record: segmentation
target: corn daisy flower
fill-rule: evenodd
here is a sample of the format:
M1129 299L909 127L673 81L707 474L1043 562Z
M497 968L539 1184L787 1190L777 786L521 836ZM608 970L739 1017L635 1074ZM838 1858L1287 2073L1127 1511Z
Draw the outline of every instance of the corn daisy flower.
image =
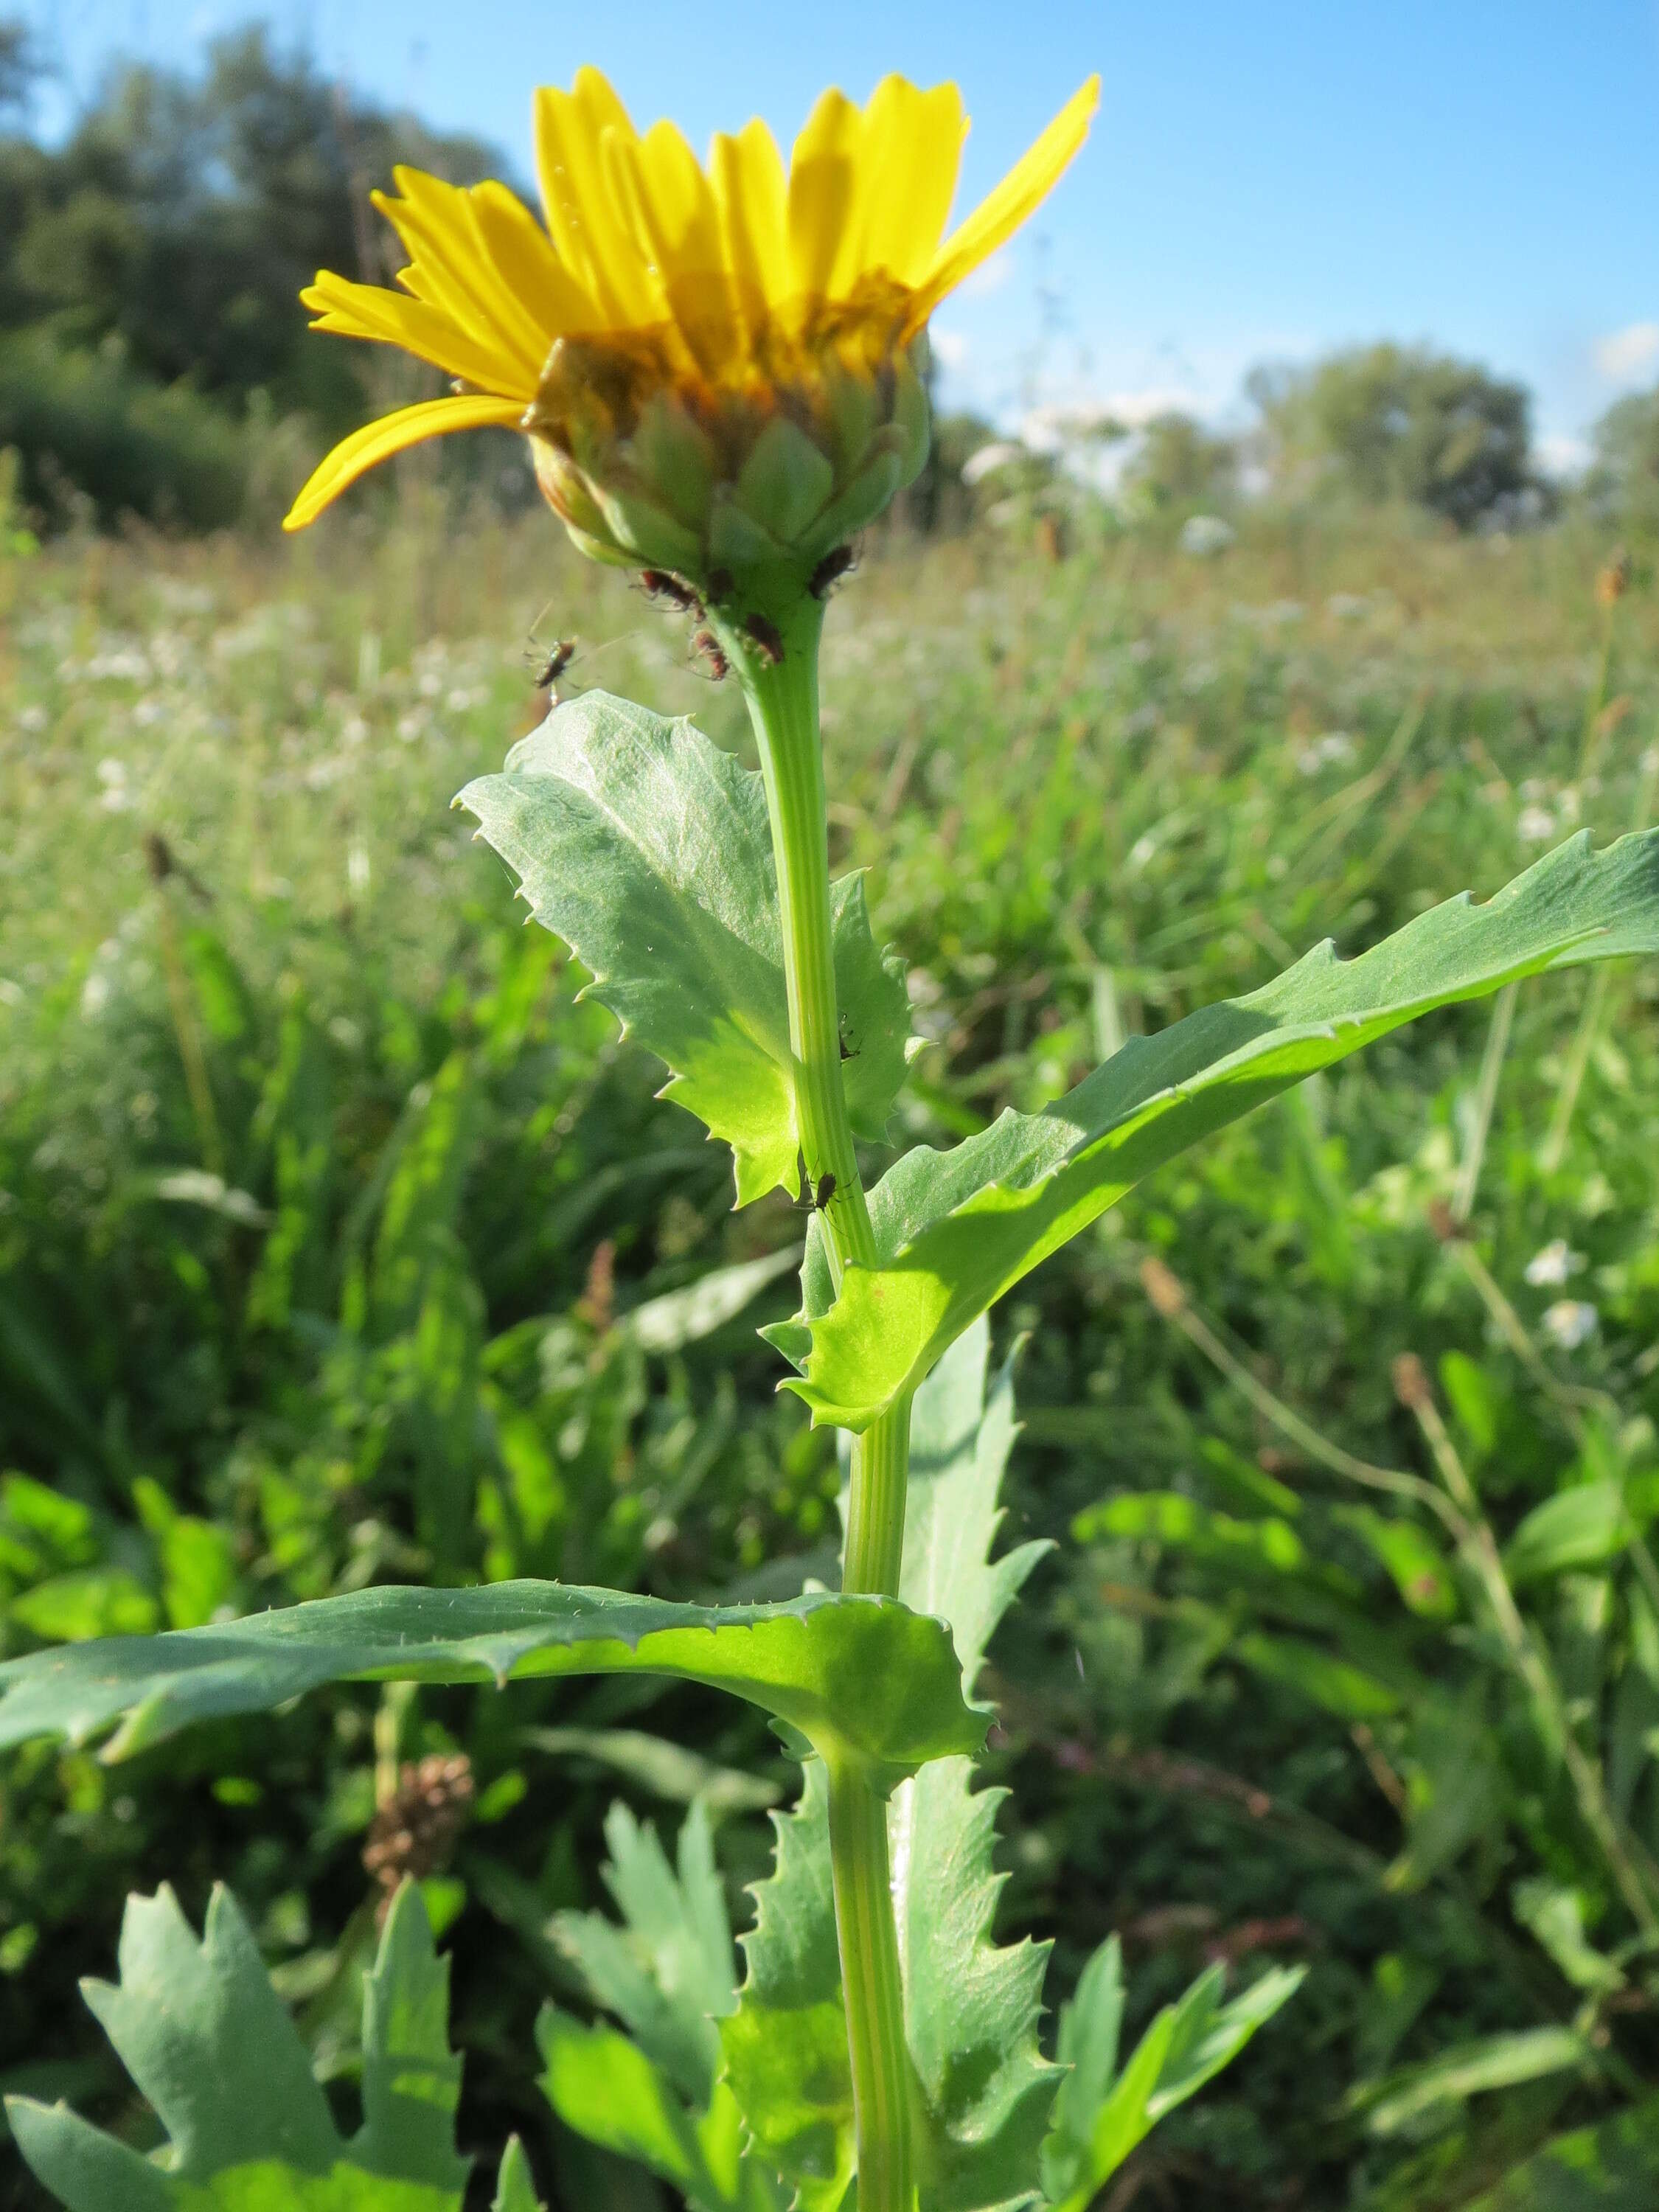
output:
M930 425L920 356L932 310L1031 214L1080 147L1097 100L1098 79L1085 83L988 198L946 236L966 121L956 85L924 89L889 76L862 109L833 89L822 95L796 143L788 173L764 124L714 137L706 170L669 122L639 134L604 76L585 68L571 90L536 93L536 155L546 228L499 182L462 189L406 167L396 171L397 196L374 195L409 256L398 293L323 272L302 296L319 329L392 343L450 374L454 393L402 409L348 437L328 455L299 495L285 526L301 528L369 467L418 441L483 425L517 427L529 434L542 489L585 551L614 562L670 569L696 582L787 565L800 575L882 510L925 459Z

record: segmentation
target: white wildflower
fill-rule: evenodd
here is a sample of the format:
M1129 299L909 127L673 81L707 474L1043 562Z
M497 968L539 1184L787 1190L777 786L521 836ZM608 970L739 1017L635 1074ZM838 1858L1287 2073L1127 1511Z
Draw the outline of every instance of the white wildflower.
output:
M1599 1314L1595 1305L1587 1302L1563 1299L1552 1304L1541 1317L1544 1329L1563 1350L1572 1351L1583 1345L1599 1326Z
M1225 550L1236 542L1237 532L1224 518L1208 514L1196 514L1188 518L1182 526L1179 537L1179 548L1183 553L1200 557L1212 557Z
M1565 1239L1558 1237L1540 1249L1527 1264L1524 1271L1525 1281L1533 1287L1563 1286L1586 1265L1585 1255L1571 1249Z

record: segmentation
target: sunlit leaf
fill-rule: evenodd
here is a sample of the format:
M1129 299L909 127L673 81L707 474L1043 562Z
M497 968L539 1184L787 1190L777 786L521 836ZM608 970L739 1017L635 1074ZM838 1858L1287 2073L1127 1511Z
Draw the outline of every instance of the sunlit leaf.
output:
M1302 1970L1272 1969L1232 2002L1224 2004L1224 1969L1212 1967L1154 2019L1119 2075L1115 2068L1123 2004L1121 1949L1114 1936L1087 1962L1074 1998L1061 2012L1057 2056L1070 2069L1055 2104L1053 2124L1042 2152L1044 2192L1064 2212L1086 2212L1102 2185L1162 2118L1216 2077L1294 1994L1304 1977Z
M1483 905L1462 896L1427 912L1359 957L1342 962L1327 942L1261 991L1202 1010L1153 1037L1135 1037L1072 1092L1037 1115L1006 1112L991 1128L944 1154L920 1147L900 1160L871 1194L879 1265L848 1267L837 1298L818 1235L809 1237L802 1316L770 1335L801 1371L793 1384L818 1419L861 1430L913 1389L961 1330L1037 1264L1171 1157L1290 1086L1417 1016L1551 969L1659 950L1659 831L1628 836L1598 855L1583 835L1543 860Z
M1585 2065L1591 2056L1583 2037L1565 2027L1541 2027L1478 2039L1445 2051L1421 2064L1402 2068L1356 2093L1350 2103L1364 2112L1370 2130L1378 2136L1389 2136L1407 2129L1437 2106L1459 2103L1476 2094L1522 2084Z
M509 755L504 773L472 781L457 801L478 817L482 835L517 872L533 915L569 945L594 977L587 988L672 1073L665 1091L733 1147L740 1205L779 1185L797 1192L799 1146L775 869L763 782L686 720L671 720L600 692L563 702ZM834 961L845 1052L842 1079L855 1131L879 1139L904 1072L909 1014L901 963L874 943L860 875L831 886Z
M1504 1547L1504 1564L1510 1583L1520 1584L1564 1571L1601 1564L1626 1550L1634 1529L1620 1483L1601 1480L1577 1485L1544 1500L1524 1517Z
M884 1784L901 1779L926 1759L977 1748L985 1723L966 1706L949 1631L894 1601L812 1593L775 1605L705 1607L555 1583L518 1582L463 1589L374 1588L189 1631L63 1646L0 1665L0 1746L50 1734L82 1743L118 1721L124 1723L107 1755L124 1756L206 1717L266 1710L328 1682L357 1680L411 1680L456 1683L563 1674L658 1673L723 1688L794 1726L814 1744L866 1764Z
M228 1891L215 1890L199 1942L170 1891L129 1900L120 1943L120 1982L85 1984L88 2002L167 2134L167 2151L151 2160L64 2107L13 2099L7 2108L24 2161L70 2212L459 2212L471 2164L454 2148L461 2066L447 2042L448 1966L437 1957L418 1888L408 1884L396 1899L363 1990L362 2126L343 2137L300 2039L274 1991L243 1917ZM522 2150L511 2143L502 2162L495 2212L539 2212Z

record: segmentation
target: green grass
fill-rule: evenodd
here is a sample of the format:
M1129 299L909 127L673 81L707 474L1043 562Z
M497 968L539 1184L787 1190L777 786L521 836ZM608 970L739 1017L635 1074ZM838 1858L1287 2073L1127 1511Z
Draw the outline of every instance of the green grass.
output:
M745 746L739 701L696 672L680 626L565 552L549 525L458 526L416 485L392 535L343 516L293 544L70 541L0 576L0 1650L58 1634L194 1620L379 1579L548 1572L690 1597L823 1571L837 1474L751 1332L790 1304L783 1281L710 1335L648 1351L616 1322L641 1301L799 1237L781 1202L730 1215L730 1173L595 1007L448 800L533 720L526 637L580 636L570 680L632 694ZM999 1649L1009 1927L1055 1936L1072 1969L1109 1927L1124 1930L1146 2009L1185 1982L1197 1951L1312 1962L1293 2012L1149 2148L1175 2205L1452 2205L1543 2130L1594 2119L1659 2076L1640 1972L1584 2073L1429 2106L1427 2120L1379 2131L1350 2089L1486 2035L1571 2022L1583 1998L1516 1915L1515 1884L1542 1875L1582 1893L1589 1940L1613 1948L1629 1930L1592 1851L1468 1625L1414 1617L1341 1508L1364 1500L1146 1302L1140 1268L1161 1256L1250 1375L1334 1446L1391 1469L1431 1474L1430 1445L1390 1380L1397 1354L1423 1358L1476 1474L1501 1534L1560 1486L1616 1478L1642 1518L1659 1468L1659 974L1616 972L1580 1042L1581 981L1535 984L1519 1000L1473 1196L1474 1268L1434 1226L1468 1162L1488 1010L1436 1019L1301 1091L1164 1174L1024 1286L995 1327L1026 1333L1016 1522L1062 1542ZM1629 827L1659 738L1659 602L1640 589L1621 602L1605 688L1596 544L1571 530L1508 543L1267 518L1211 562L1130 537L1082 545L1057 567L1001 538L874 546L830 615L825 718L836 865L868 865L878 927L908 958L925 1050L902 1108L908 1138L936 1142L1060 1093L1121 1036L1259 983L1321 935L1354 950L1456 889L1492 890L1575 827ZM449 1871L471 2143L525 2128L544 2190L573 2208L605 2189L537 2105L529 2026L560 1961L543 1933L554 1911L594 1901L599 1818L617 1790L670 1821L686 1778L641 1732L786 1782L763 1732L694 1692L621 1685L383 1702L348 1692L273 1721L225 1723L114 1769L43 1749L0 1777L0 2067L141 2131L73 1987L110 1965L122 1893L172 1877L194 1915L216 1875L236 1886L329 2074L349 2075L377 1746L468 1752L481 1807ZM1601 1715L1631 1824L1659 1846L1628 1575L1604 1564L1548 1586L1535 1611L1588 1736ZM1313 1656L1415 1667L1504 1748L1498 1808L1425 1874L1401 1860L1440 1780L1407 1713L1361 1717L1316 1693ZM1119 1493L1174 1492L1238 1524L1287 1515L1279 1485L1304 1503L1297 1532L1351 1609L1340 1618L1144 1518L1075 1541L1074 1516ZM765 1823L744 1813L720 1837L734 1887L765 1863ZM1583 1262L1564 1286L1528 1284L1528 1261L1559 1237ZM1568 1349L1544 1318L1563 1297L1595 1306L1594 1330ZM550 1759L524 1734L550 1725L588 1731ZM1301 1638L1301 1665L1264 1666L1261 1638ZM1539 1145L1576 1080L1558 1164ZM39 2204L0 2166L0 2204Z

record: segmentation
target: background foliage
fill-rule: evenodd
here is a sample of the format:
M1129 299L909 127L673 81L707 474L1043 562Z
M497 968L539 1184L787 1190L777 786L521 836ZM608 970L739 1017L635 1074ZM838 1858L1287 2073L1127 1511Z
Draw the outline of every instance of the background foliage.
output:
M417 491L391 535L362 513L295 547L66 540L0 564L0 774L10 824L0 889L0 1573L6 1646L239 1611L378 1581L554 1574L684 1598L784 1595L831 1564L838 1472L752 1331L789 1310L800 1219L779 1198L732 1215L729 1171L522 910L447 799L538 712L520 655L537 618L585 641L571 678L645 696L743 748L739 702L694 674L678 630L614 580L568 561L539 518L507 526ZM1317 1081L1154 1180L999 1311L999 1346L1026 1331L1010 1537L1057 1540L992 1656L1008 1883L998 1935L1054 1937L1063 1985L1115 1930L1136 2033L1210 1960L1311 1968L1291 2009L1137 2154L1122 2185L1173 2204L1457 2206L1561 2130L1630 2129L1659 2072L1641 1929L1550 1741L1534 1680L1486 1635L1437 1513L1352 1471L1438 1484L1443 1438L1474 1485L1576 1739L1602 1771L1620 1834L1653 1852L1654 1641L1644 1533L1659 1504L1654 974L1528 987L1482 1111L1490 1010L1436 1018ZM872 866L878 934L903 951L926 1048L902 1103L907 1136L939 1139L1057 1094L1119 1036L1258 982L1328 927L1352 950L1459 885L1493 886L1580 822L1612 835L1653 802L1656 617L1638 538L1622 597L1595 592L1607 541L1571 526L1510 541L1261 511L1233 548L1200 559L1146 528L1075 540L1058 564L1017 519L931 548L874 544L831 616L826 686L837 866ZM601 1822L617 1796L667 1832L702 1798L734 1926L770 1849L762 1809L791 1776L758 1723L692 1690L618 1682L325 1696L274 1719L216 1723L113 1768L44 1746L9 1759L0 1788L0 2075L152 2141L74 1986L111 1966L123 1893L171 1879L196 1925L216 1878L235 1887L320 2072L348 2100L383 1871L413 1863L453 1950L462 2145L490 2170L515 2128L550 2202L642 2201L549 2118L532 2028L544 2002L588 2003L559 1917L600 1905ZM437 1761L453 1817L398 1813L398 1759ZM9 2160L0 2201L39 2208Z

